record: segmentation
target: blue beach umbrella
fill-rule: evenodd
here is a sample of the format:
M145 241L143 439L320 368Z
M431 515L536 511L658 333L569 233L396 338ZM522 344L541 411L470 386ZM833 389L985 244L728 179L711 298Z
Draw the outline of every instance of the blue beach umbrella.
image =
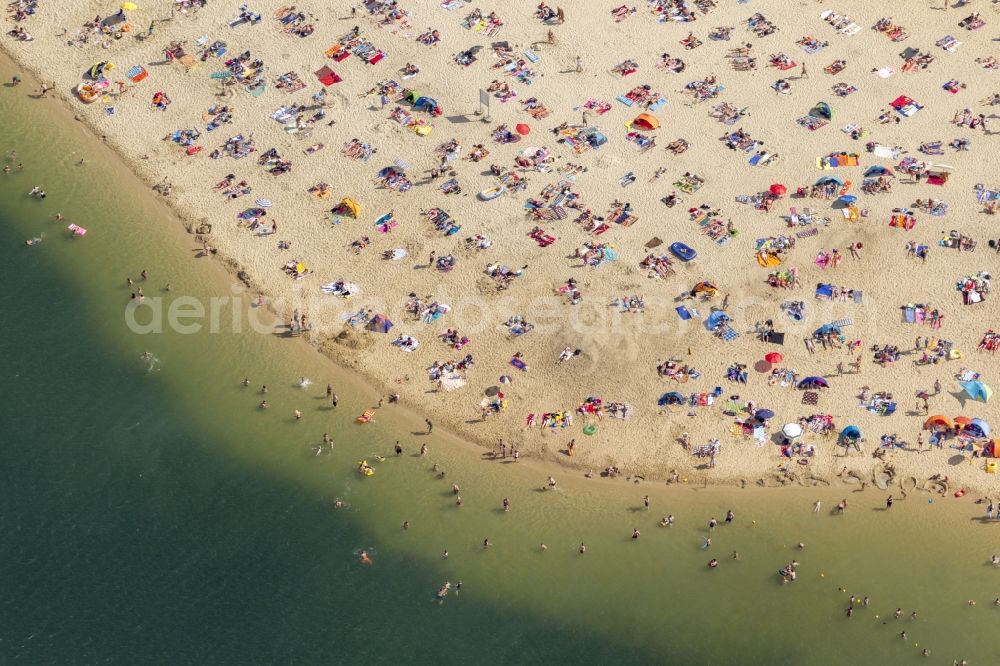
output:
M770 419L775 416L775 412L769 409L759 409L755 414L755 418L762 421Z

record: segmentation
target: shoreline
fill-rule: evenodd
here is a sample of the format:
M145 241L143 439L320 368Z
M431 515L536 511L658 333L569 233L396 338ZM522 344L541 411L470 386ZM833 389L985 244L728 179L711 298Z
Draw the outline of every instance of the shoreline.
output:
M820 469L808 472L814 479L804 478L789 459L788 465L796 479L786 484L776 481L782 475L775 471L777 460L754 461L756 466L751 473L741 474L721 470L699 471L688 455L678 450L666 455L674 462L680 476L699 480L688 485L701 485L751 487L758 485L755 479L767 477L770 488L785 485L805 485L810 482L834 486L838 481L834 471L848 461L869 473L857 472L872 479L879 471L878 465L866 457L840 458L832 455ZM137 160L129 157L119 144L126 139L109 140L94 117L81 112L74 99L61 88L53 92L70 114L107 147L149 188L157 183L156 165L168 159ZM496 434L496 427L492 422L486 429L477 429L470 420L465 422L447 406L423 400L421 405L404 399L404 407L413 413L434 418L436 427L444 426L455 436L474 444L485 452L491 448ZM381 374L366 367L365 358L334 343L331 336L315 340L307 339L310 346L342 368L357 376L373 391L384 395L398 388ZM576 435L576 430L569 433L548 433L532 436L519 443L526 455L537 459L545 466L557 466L561 469L583 470L594 467L593 463L571 458L559 453L560 442ZM233 279L244 282L253 291L265 293L272 299L280 298L281 294L271 291L250 266L242 263L227 251L227 242L220 242L218 258ZM200 237L191 230L206 218L191 204L173 195L154 197L163 201L196 242ZM658 458L640 459L621 464L626 473L648 479L664 480L670 475L671 464ZM32 62L7 44L1 49L21 69L46 80L42 66ZM972 472L965 473L964 467L952 468L962 479L960 487L997 491L987 476L980 482L972 480ZM900 482L911 477L918 478L917 474L911 474L910 454L897 461L902 470L897 476ZM666 433L660 432L662 443L671 442L684 426L673 422ZM707 417L721 436L725 420L714 414ZM504 432L507 439L522 439L523 428L512 427ZM611 443L630 437L628 431L611 437ZM268 307L279 321L285 313L273 310L269 301ZM726 447L732 449L742 445L726 439ZM704 430L706 416L699 419ZM609 465L617 464L608 455ZM830 440L816 440L824 445ZM250 276L246 282L240 276ZM654 416L653 422L663 421ZM415 387L421 393L427 392Z

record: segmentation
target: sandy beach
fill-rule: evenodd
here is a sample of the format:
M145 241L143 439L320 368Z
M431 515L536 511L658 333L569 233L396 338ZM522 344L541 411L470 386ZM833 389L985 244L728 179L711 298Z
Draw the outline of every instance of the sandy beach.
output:
M696 21L661 20L645 3L616 14L614 1L567 8L564 22L541 20L529 4L404 2L402 18L313 0L295 3L301 19L282 22L281 2L252 2L242 22L239 3L213 2L197 10L171 11L172 2L151 0L83 39L83 23L118 12L116 3L39 1L36 12L18 23L32 40L4 36L3 49L53 88L38 104L65 102L190 222L195 249L207 245L284 318L307 313L306 340L361 373L436 423L491 449L502 440L521 454L596 472L615 466L627 474L697 483L827 484L850 475L856 484L948 476L940 491L997 490L996 476L987 472L989 437L950 436L928 451L928 416L990 420L991 404L968 393L958 379L996 384L998 361L977 345L1000 321L991 293L967 306L955 283L997 266L987 199L1000 188L995 95L998 4L981 1L946 9L938 1L884 8L861 2L688 3ZM392 321L391 330L345 320L364 309ZM861 452L837 444L849 424L862 432ZM803 436L782 443L782 427L812 417ZM898 360L876 364L872 345L898 347ZM784 339L761 340L756 326L770 320ZM687 263L668 248L681 241L698 255ZM985 129L952 122L966 108L972 125L984 113ZM480 114L480 91L491 89L488 119ZM81 84L98 88L87 105L75 92ZM819 377L829 388L798 389L806 377ZM880 447L882 435L896 435L906 448ZM347 196L361 211L330 212ZM722 447L715 455L691 455L714 440ZM401 335L420 343L410 353L394 343ZM939 244L953 232L966 251ZM550 428L544 414L573 414ZM717 336L705 323L727 315ZM653 254L663 275L641 263ZM400 71L411 62L420 70L409 79ZM408 179L379 178L387 167ZM645 112L657 129L634 122ZM922 260L907 243L929 248ZM215 187L232 173L234 187ZM477 144L490 154L473 161ZM456 344L441 338L457 328Z

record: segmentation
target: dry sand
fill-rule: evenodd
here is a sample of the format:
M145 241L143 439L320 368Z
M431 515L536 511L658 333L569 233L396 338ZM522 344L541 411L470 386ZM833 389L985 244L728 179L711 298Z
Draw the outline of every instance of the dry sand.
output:
M855 0L831 3L718 1L719 8L689 24L659 23L643 4L623 22L612 21L613 0L570 5L565 25L546 26L532 16L534 3L468 3L448 12L435 0L405 1L410 29L381 25L361 8L351 18L349 3L300 0L296 8L315 16L316 32L305 39L281 33L274 0L251 2L262 23L229 28L239 2L222 2L157 23L152 37L137 40L151 20L168 17L170 2L147 0L130 17L136 29L121 39L68 45L83 21L115 11L114 3L41 1L39 13L23 23L35 41L2 40L5 51L46 81L151 184L165 178L174 185L170 200L188 220L212 223L211 241L286 318L295 306L309 313L311 343L387 387L436 422L489 447L501 436L526 454L597 470L615 464L629 473L664 478L674 469L689 482L785 483L776 469L786 463L797 476L832 480L845 466L867 480L882 465L869 456L884 432L914 443L925 417L916 413L914 393L940 379L945 391L931 400L931 413L990 418L987 404L959 400L954 375L964 366L982 372L986 383L997 383L997 360L974 349L985 329L1000 325L994 300L963 308L954 280L968 273L996 269L998 256L986 246L995 222L976 201L973 185L1000 186L997 137L948 124L956 110L992 111L978 102L998 90L995 71L982 68L975 59L997 54L998 4L973 1L988 25L971 33L956 24L972 11L916 0L887 7ZM548 147L557 158L556 168L570 161L588 167L572 187L598 216L617 198L631 203L639 221L594 238L569 219L542 224L558 241L544 249L526 236L536 224L525 217L524 201L560 179L559 173L527 173L528 189L484 203L475 194L495 184L489 164L513 168L513 158L527 146ZM856 423L865 433L865 453L843 458L833 439L814 440L820 451L807 467L780 457L778 446L734 437L721 405L665 413L655 402L664 391L707 392L716 387L776 411L772 429L814 413L833 414L838 427ZM171 40L186 40L189 52L202 35L228 42L227 59L248 49L266 63L267 90L257 98L240 88L226 99L210 74L224 68L212 58L191 70L164 61L163 49ZM783 266L799 267L803 288L793 291L771 289L753 255L755 239L789 232L782 218L791 206L812 208L832 220L816 236L800 239ZM891 193L868 196L859 191L864 167L896 164L864 152L865 140L906 149L910 155L956 167L944 188L899 178ZM734 200L784 182L792 192L826 174L852 180L868 217L849 225L827 200L783 198L765 214ZM947 474L955 485L997 489L980 462L949 448L928 453L889 454L898 478ZM444 109L429 137L402 128L367 90L391 78L436 99ZM588 395L633 406L632 419L603 419L596 435L583 436L581 416L566 430L526 429L526 414L575 409ZM674 311L675 299L703 279L719 284L720 299L695 305L705 317L726 293L739 339L729 344L710 335L700 318L681 323ZM289 133L269 116L281 105L304 103L321 87L312 73L326 63L345 79L328 89L328 115L306 136ZM626 124L639 113L614 98L643 83L664 94L656 147L645 152L625 140ZM908 351L916 337L936 333L955 342L966 358L920 368L910 355L884 370L873 364L869 346L890 343ZM150 70L148 79L86 107L72 93L86 70L102 59L117 63L112 82L138 63ZM800 376L825 375L831 379L816 408L801 404L801 391L771 386L752 366L776 348ZM851 317L846 336L863 340L861 373L836 376L836 363L853 359L841 350L808 352L801 341L822 323ZM609 101L611 111L587 118L609 138L606 146L577 155L548 131L563 122L581 123L580 105L589 98ZM653 237L688 242L699 254L668 280L651 280L638 265ZM438 160L434 148L455 137L466 155L479 142L492 152L484 161L452 160L463 193L446 197L427 176ZM506 40L520 54L552 30L558 45L537 44L534 82L527 86L495 69L491 41ZM375 66L351 57L335 64L323 52L354 26L389 55ZM720 209L741 233L722 247L701 234L686 210L705 203ZM442 393L426 377L429 364L467 354L476 359L463 388ZM388 336L363 331L337 342L345 313L367 306L388 314L397 325ZM910 232L886 226L892 209L932 196L949 202L947 217L917 213L918 225ZM718 137L741 127L782 159L769 167L750 167L747 153L730 151ZM234 219L259 196L274 201L266 221L278 221L277 235L256 237ZM451 305L452 312L426 325L401 311L411 292ZM612 243L621 258L592 270L569 256L588 239ZM375 187L375 173L398 160L405 160L415 187L403 195ZM944 310L943 329L901 324L900 305L924 302ZM507 81L519 96L504 104L493 98L490 124L477 115L478 91L495 79ZM897 396L897 414L881 418L861 408L856 396L864 385ZM812 287L822 280L864 291L864 304L815 302ZM237 133L254 136L258 153L242 160L208 158L211 151ZM713 470L680 448L677 438L686 430L695 446L718 436L724 448ZM476 7L497 12L506 25L492 38L463 28L460 21ZM510 374L506 411L481 422L483 390ZM670 209L659 201L685 171L702 175L706 185ZM863 242L863 257L824 271L813 262L817 252ZM875 117L902 93L926 107L900 123L878 124ZM683 384L657 377L656 365L671 356L698 369L702 377ZM922 141L971 138L971 151L924 158L915 151ZM696 103L682 88L713 73L726 88L718 99ZM359 219L332 226L325 212L343 196L352 196L365 208ZM441 206L463 225L458 235L442 236L418 211ZM229 172L250 183L253 195L228 202L211 188ZM201 129L201 153L190 158L164 136L184 127ZM815 132L794 123L823 99L834 107L833 122ZM838 150L861 153L861 166L821 172L815 159ZM292 173L274 177L257 164L257 155L272 147L294 163ZM980 242L974 254L936 247L938 238L954 228ZM936 57L925 71L902 73L899 52L913 46ZM850 16L863 28L855 35L840 34L818 16L827 7ZM492 127L527 122L533 132L517 144L492 142ZM773 318L787 342L778 348L754 340L753 323ZM492 262L527 270L501 292L483 269ZM207 133L203 113L219 102L234 107L234 122ZM758 67L734 72L725 56L730 49L749 42ZM320 293L320 286L338 278L355 282L362 292L347 301ZM808 78L768 67L768 55L779 51L808 66ZM340 146L355 137L379 149L368 163L344 157ZM912 35L898 44L870 27L890 14ZM708 116L719 100L749 112L729 128ZM760 39L743 24L757 10L778 25L778 32ZM646 312L623 314L608 305L615 297L643 294ZM502 325L512 315L524 315L536 330L512 341ZM804 322L795 325L777 307L783 300L803 300L808 308ZM274 88L275 78L296 71L308 87L291 95ZM473 341L459 353L436 336L453 326ZM456 256L458 266L447 274L425 267L430 253ZM584 301L574 306L554 291L569 278L577 279ZM734 361L750 366L747 386L725 382L725 368ZM295 282L280 270L293 257L305 262L313 273ZM519 104L533 96L552 110L550 117L535 121ZM910 240L933 246L926 264L908 258L903 245ZM417 337L421 347L409 355L389 344L399 331ZM655 67L663 52L684 58L687 69L677 74ZM474 45L483 47L477 63L462 69L451 56ZM372 222L391 209L400 225L388 235L376 233ZM468 252L462 240L477 233L494 240L489 251ZM830 45L809 56L795 42L808 34ZM428 27L441 31L441 44L428 48L414 39ZM638 71L624 78L608 70L628 57L639 63ZM331 184L334 197L320 201L306 190L319 180ZM953 54L934 45L949 32L965 43ZM858 142L839 129L856 122L871 133ZM843 80L859 90L846 98L835 97L830 87ZM734 26L730 42L707 39L716 26ZM691 30L705 44L689 52L678 43ZM419 76L405 82L398 71L408 61L420 66ZM676 156L663 147L682 136L692 147ZM777 94L769 86L783 75L791 80L791 94ZM397 247L410 252L404 261L384 261L381 253ZM582 349L582 355L560 365L557 356L565 346ZM150 107L157 90L173 100L165 112ZM519 350L531 369L520 373L507 363ZM941 88L951 78L969 85L954 96ZM356 256L348 245L365 234L371 245ZM822 68L842 57L848 69L832 76ZM898 72L882 80L871 70L890 65ZM618 178L634 170L636 182L624 189ZM573 459L562 453L571 437L577 442ZM316 142L326 148L308 157L303 149Z

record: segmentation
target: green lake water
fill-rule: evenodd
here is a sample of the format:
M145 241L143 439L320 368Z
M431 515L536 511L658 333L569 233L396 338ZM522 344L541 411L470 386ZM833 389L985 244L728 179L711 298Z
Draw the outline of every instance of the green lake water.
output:
M973 502L916 494L883 512L883 495L838 489L770 491L690 488L592 479L558 471L559 491L540 491L550 471L530 462L485 462L477 449L444 434L418 435L423 419L398 407L383 408L375 424L358 427L353 419L378 397L297 340L251 332L134 334L126 325L127 278L147 268L146 300L238 295L243 315L253 297L233 292L232 281L212 260L194 258L196 246L162 205L52 100L32 100L27 85L0 89L0 153L16 150L25 170L0 177L0 425L0 563L5 581L0 599L0 664L473 663L821 664L1000 663L1000 574L987 561L1000 547L1000 523L984 525ZM713 546L703 549L709 519L731 508L738 517L712 532ZM797 581L784 586L775 571L794 557L801 562ZM850 594L870 595L872 604L845 618ZM335 411L321 398L326 382L333 382L343 402ZM445 580L464 586L439 604L434 593ZM325 431L335 438L334 453L312 456ZM376 464L376 475L364 479L354 469L362 457ZM258 410L260 384L268 384L271 410ZM89 228L86 238L68 238L68 221ZM828 513L841 496L851 500L846 516ZM45 201L26 196L36 183L48 190ZM460 483L464 507L455 507L451 483ZM655 525L667 513L677 516L673 529ZM360 548L373 553L370 567L357 561ZM22 242L43 232L46 240L34 248ZM407 450L397 459L390 451L398 438ZM306 390L295 386L300 375L316 382ZM436 461L447 473L442 481L429 469ZM426 458L415 455L422 442L431 448Z

